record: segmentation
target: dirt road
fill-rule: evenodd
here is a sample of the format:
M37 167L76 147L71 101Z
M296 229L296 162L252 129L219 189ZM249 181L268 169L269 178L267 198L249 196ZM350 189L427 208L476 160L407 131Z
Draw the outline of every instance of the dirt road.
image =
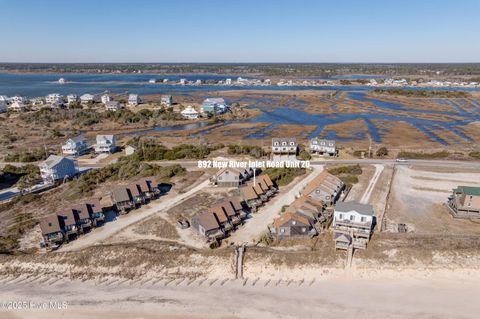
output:
M252 218L248 219L244 227L239 229L229 238L229 242L233 242L238 244L247 243L252 243L252 241L258 240L261 235L267 231L267 226L272 223L274 218L278 216L283 206L291 204L295 199L295 198L306 185L323 171L323 166L319 165L312 166L313 170L310 174L301 180L292 187L281 188L279 193L264 206L259 209L257 213L252 214Z
M132 225L158 212L168 210L209 185L209 181L207 179L184 193L178 194L169 194L139 209L132 211L127 215L121 216L114 222L107 223L102 227L96 229L92 232L84 236L82 236L57 250L60 251L69 251L78 250L93 245L98 244L127 227Z
M374 164L375 170L374 174L370 181L370 182L365 191L365 192L360 200L360 203L367 204L369 203L370 199L371 196L377 182L381 174L384 169L384 165L378 164Z

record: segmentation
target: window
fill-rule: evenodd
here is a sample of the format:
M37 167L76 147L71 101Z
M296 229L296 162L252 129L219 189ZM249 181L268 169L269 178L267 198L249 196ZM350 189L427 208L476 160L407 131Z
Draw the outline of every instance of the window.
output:
M284 227L283 229L282 227L280 230L281 233L284 233L285 231Z
M294 219L292 222L292 225L296 225L296 221Z
M306 232L306 228L304 227L302 227L302 232Z
M49 227L52 227L52 223L50 221L48 224Z
M361 217L361 222L366 222L366 217Z
M354 221L355 220L355 216L354 215L350 215L350 221Z
M295 145L295 142L290 142L290 145L293 146Z
M343 214L339 214L339 219L342 220L344 219L344 215Z

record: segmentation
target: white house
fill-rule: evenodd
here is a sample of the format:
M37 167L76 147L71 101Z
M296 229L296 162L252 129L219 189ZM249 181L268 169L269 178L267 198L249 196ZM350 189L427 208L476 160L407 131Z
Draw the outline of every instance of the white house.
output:
M110 96L107 94L105 94L101 96L101 102L104 104L108 104L106 103L112 100Z
M39 165L40 171L41 176L44 181L48 183L52 183L58 180L61 180L65 178L70 178L76 175L78 172L76 161L72 159L55 155L50 155L44 162Z
M371 205L354 202L338 202L335 207L332 226L336 243L336 248L341 249L348 249L349 247L365 249L370 238L374 223L374 218L373 209Z
M166 106L170 106L173 102L172 96L170 95L162 95L161 98L161 105Z
M96 138L95 152L98 153L111 153L115 152L116 148L116 139L114 135L97 135Z
M9 99L12 102L19 102L24 103L28 100L24 97L20 96L16 95L18 96L14 96Z
M0 95L0 101L5 101L6 104L9 100L9 98L8 97L4 95Z
M88 145L86 139L82 136L78 136L73 138L68 139L64 145L62 145L62 153L66 155L75 155L73 156L82 155L88 149Z
M15 101L9 105L8 106L8 110L19 112L27 110L23 102L19 101Z
M192 120L197 119L198 119L199 113L191 106L187 106L182 112L181 110L181 114L184 118Z
M179 84L181 85L185 85L187 83L187 79L182 78L181 80L180 78Z
M231 78L227 78L225 81L225 84L228 85L232 85L232 79Z
M117 101L107 101L105 105L107 111L113 111L113 112L117 111L121 109L121 106L119 102Z
M45 104L45 100L41 97L37 97L30 99L30 102L32 106L40 106Z
M129 94L128 101L128 105L135 106L136 106L140 103L140 99L138 95L139 94Z
M45 99L46 103L49 104L53 105L53 104L57 105L61 105L63 102L63 96L58 93L50 93L52 94L48 94Z
M225 113L227 111L228 107L224 99L222 98L208 98L203 101L201 108L201 112L204 113L209 112L219 114Z
M66 82L67 81L63 78L59 78L58 83L61 84L65 84Z
M310 152L325 155L335 156L337 153L335 140L333 140L321 139L316 137L310 140Z
M74 94L70 94L68 95L67 96L67 103L69 104L73 103L78 102L79 98L78 95Z
M90 94L86 93L88 94L84 94L80 96L80 99L81 103L85 103L85 104L87 103L94 102L94 98L95 99L94 95Z

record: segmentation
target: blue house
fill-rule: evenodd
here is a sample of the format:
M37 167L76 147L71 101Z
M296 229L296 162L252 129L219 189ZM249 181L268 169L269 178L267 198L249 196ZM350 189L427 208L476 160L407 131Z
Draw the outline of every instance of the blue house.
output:
M228 109L228 107L224 99L225 98L208 98L203 101L201 109L202 113L210 112L213 113L220 114L225 113Z

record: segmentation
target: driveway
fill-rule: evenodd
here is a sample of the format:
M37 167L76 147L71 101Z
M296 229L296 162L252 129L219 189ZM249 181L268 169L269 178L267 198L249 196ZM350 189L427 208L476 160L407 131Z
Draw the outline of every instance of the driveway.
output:
M297 180L293 181L293 186L289 185L280 189L279 193L262 207L247 220L244 226L233 233L228 239L229 242L234 242L238 244L256 242L267 230L268 225L272 223L274 218L278 217L283 206L291 204L303 188L323 171L323 165L317 165L312 167L313 169L309 175L299 181Z
M159 212L168 210L209 185L209 181L208 179L184 193L178 194L174 193L166 195L136 210L131 211L129 214L121 216L114 222L107 223L102 227L94 229L92 232L82 236L57 250L58 251L71 251L78 250L100 243L124 229L138 222Z

